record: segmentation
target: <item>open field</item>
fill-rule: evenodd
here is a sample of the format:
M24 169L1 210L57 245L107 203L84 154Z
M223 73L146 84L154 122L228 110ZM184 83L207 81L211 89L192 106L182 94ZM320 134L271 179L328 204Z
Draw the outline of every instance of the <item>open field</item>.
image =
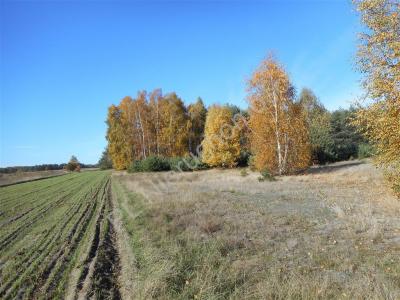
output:
M0 186L4 186L22 182L26 182L34 180L42 179L51 177L56 176L67 174L68 172L64 170L50 170L49 171L45 171L23 172L18 172L7 174L0 174Z
M113 230L111 222L110 181L109 172L86 172L79 174L72 174L0 188L0 205L0 299L22 298L27 299L46 299L67 298L72 299L94 294L101 295L110 295L117 294L113 282L113 271L109 267L109 259L113 260L118 259L118 255L110 256L109 252L113 250Z
M118 226L120 235L118 246L122 254L121 291L123 295L135 295L135 298L204 299L234 298L239 299L400 299L400 202L392 196L384 186L381 174L371 164L354 161L311 169L308 175L283 177L274 182L258 182L256 172L242 178L239 170L213 170L191 173L113 174L113 199L117 199L115 215L123 226Z
M174 299L400 299L400 203L383 184L382 175L371 164L355 161L341 163L310 169L307 175L281 177L271 182L258 182L258 173L249 172L245 177L240 169L226 170L212 170L188 173L132 173L99 171L75 173L0 188L0 299L47 299L147 299L151 298Z
M37 180L68 174L69 172L65 170L50 170L46 171L41 171L23 172L19 172L3 174L0 174L0 186L6 186L18 183L22 183ZM83 168L82 167L81 172L91 171L98 170L95 168Z

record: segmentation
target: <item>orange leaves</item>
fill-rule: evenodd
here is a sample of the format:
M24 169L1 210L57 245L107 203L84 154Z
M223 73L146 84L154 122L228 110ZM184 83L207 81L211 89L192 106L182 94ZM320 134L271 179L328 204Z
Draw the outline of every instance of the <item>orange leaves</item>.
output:
M364 85L367 95L373 99L375 103L360 108L354 121L373 144L377 152L377 162L385 168L389 179L400 195L400 61L400 20L399 16L400 5L397 1L381 0L356 0L355 3L361 15L362 20L368 29L368 33L361 36L358 55L359 68L365 75Z
M250 116L250 137L251 149L255 157L254 160L255 167L260 170L267 169L271 172L281 174L289 173L308 166L310 162L310 150L308 132L304 114L300 105L294 103L293 99L294 95L293 88L286 73L282 67L271 56L264 60L248 82L248 88L249 92L248 99L250 106L249 110Z
M107 121L108 126L107 135L109 154L113 163L114 168L120 170L125 169L135 160L139 160L147 157L151 155L174 156L182 156L188 154L188 116L183 101L174 93L162 97L161 90L155 90L149 95L145 92L140 92L135 100L130 97L124 97L118 106L110 105Z
M228 107L212 106L208 112L205 125L205 136L202 145L203 147L202 160L211 166L232 167L236 165L240 155L240 137L239 128L235 125L231 111Z
M114 168L118 170L124 169L128 166L131 159L132 153L129 144L126 140L126 130L127 123L122 117L122 112L120 108L114 105L111 105L108 110L107 125L108 123L107 136L109 150L109 154L113 163Z
M159 107L160 111L160 121L158 130L159 134L159 142L160 154L167 156L183 156L188 154L188 123L189 121L183 101L174 93L172 93L160 99Z

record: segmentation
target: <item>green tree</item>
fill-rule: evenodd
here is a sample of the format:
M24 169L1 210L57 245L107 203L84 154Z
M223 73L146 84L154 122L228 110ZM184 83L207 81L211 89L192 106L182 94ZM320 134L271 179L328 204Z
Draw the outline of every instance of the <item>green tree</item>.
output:
M230 104L224 104L231 112L233 120L235 126L239 132L240 140L240 157L238 162L238 166L247 166L249 159L251 155L250 146L250 129L248 125L249 121L249 114L247 110L242 109L236 105Z
M340 109L335 111L331 114L331 128L332 148L328 151L333 154L334 160L339 161L343 160L347 160L351 158L356 158L358 154L358 146L361 144L366 142L355 126L351 123L351 119L355 112L356 111L352 108L348 110L344 109Z
M108 152L108 148L107 148L103 151L98 163L99 168L103 170L107 169L111 169L113 167L112 165L112 161L110 157Z
M303 108L306 116L307 124L309 131L312 156L313 162L321 164L334 160L333 145L334 142L331 133L332 130L331 125L331 116L324 106L310 89L306 88L303 88L299 97L299 102Z
M72 155L69 161L66 166L66 169L69 171L80 171L80 164L76 156Z
M188 138L189 148L189 152L194 154L198 154L198 147L200 146L204 136L204 129L206 120L207 110L200 96L195 103L188 106L189 122L190 120L189 127L189 133Z

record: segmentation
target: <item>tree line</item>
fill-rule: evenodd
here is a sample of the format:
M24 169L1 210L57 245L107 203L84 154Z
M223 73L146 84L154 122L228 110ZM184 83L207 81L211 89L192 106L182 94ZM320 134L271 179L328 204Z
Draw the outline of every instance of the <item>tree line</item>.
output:
M203 102L200 98L193 104L186 107L183 101L174 93L162 95L161 90L157 89L150 93L143 91L138 93L137 98L125 97L118 106L111 105L108 110L108 116L106 122L108 126L107 133L108 147L107 152L111 160L113 167L120 170L128 168L134 160L141 160L151 156L176 157L188 155L190 153L196 153L201 143L206 116L206 109Z
M0 168L0 173L6 174L10 173L14 173L20 171L20 172L39 171L55 170L59 170L63 169L66 165L65 163L61 164L45 164L30 166L22 166L6 167Z
M75 170L79 165L79 169L82 168L97 168L99 164L86 164L78 162L77 158L73 155L68 163L56 164L43 164L31 166L20 166L6 167L0 168L0 173L5 174L7 174L19 172L33 172L38 171L59 170L65 169L68 170Z
M248 110L243 110L233 105L212 105L206 108L201 98L187 107L175 92L163 95L159 88L151 92L140 91L135 98L125 96L118 105L111 105L108 110L107 123L107 137L108 145L99 163L104 169L112 166L117 170L128 169L136 163L134 169L139 169L137 162L153 157L175 158L180 157L197 157L200 162L212 167L234 167L238 165L250 165L259 170L267 170L274 174L289 174L306 168L312 163L326 163L358 157L360 148L365 149L362 156L371 155L371 147L350 121L351 116L355 113L355 109L345 110L341 109L331 113L322 104L310 89L303 89L298 96L284 68L273 56L268 56L260 65L248 82Z
M212 166L232 167L246 162L258 169L278 174L292 173L305 168L312 163L324 163L374 155L378 164L383 168L395 191L400 192L400 8L399 2L388 0L353 0L365 29L361 35L357 57L359 69L364 75L365 103L359 103L347 110L341 109L331 112L326 109L310 89L303 89L298 97L283 67L272 57L266 58L248 80L248 109L243 111L232 105L212 105L207 110L201 100L186 107L181 99L174 93L163 96L159 89L150 93L140 92L135 100L126 96L118 106L113 105L109 108L107 121L108 127L107 133L108 147L101 157L105 167L112 166L117 169L125 169L136 162L151 157L173 157L197 154L202 162Z

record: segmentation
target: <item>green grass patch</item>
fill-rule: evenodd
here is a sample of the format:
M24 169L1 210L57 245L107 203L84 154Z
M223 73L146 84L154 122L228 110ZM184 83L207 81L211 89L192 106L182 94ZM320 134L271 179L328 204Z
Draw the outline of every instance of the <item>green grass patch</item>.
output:
M120 184L113 180L113 189L118 198L119 206L122 212L123 224L130 237L130 242L136 263L138 284L138 298L144 298L193 299L193 298L210 299L229 298L245 281L246 274L241 273L235 273L231 271L231 259L221 250L224 242L218 239L211 239L201 242L194 240L181 224L176 223L175 214L169 214L162 208L150 205L141 195L129 192Z

